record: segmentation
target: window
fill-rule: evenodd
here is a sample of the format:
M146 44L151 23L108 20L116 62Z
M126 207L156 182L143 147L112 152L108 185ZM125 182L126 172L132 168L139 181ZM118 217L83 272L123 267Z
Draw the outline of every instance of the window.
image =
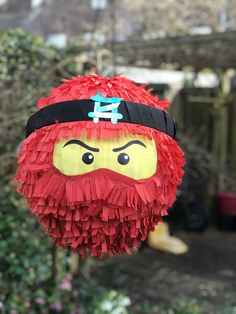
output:
M107 0L91 0L91 8L94 9L105 9L107 6Z
M58 48L64 48L66 46L67 42L67 35L63 33L51 33L53 34L48 34L46 39L47 43L48 43Z
M36 8L40 6L43 2L45 0L31 0L31 8Z
M8 0L0 0L0 6L3 6L7 1Z

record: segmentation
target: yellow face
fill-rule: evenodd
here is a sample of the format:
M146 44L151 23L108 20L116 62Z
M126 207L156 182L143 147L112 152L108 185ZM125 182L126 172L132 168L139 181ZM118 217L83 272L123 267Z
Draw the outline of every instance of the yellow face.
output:
M119 138L100 140L93 138L87 139L85 132L81 134L80 138L73 137L65 138L56 143L54 147L53 158L53 165L62 173L69 176L80 175L99 169L104 168L108 169L137 180L148 178L155 174L157 165L157 153L154 139L150 140L142 136L134 135L130 134Z

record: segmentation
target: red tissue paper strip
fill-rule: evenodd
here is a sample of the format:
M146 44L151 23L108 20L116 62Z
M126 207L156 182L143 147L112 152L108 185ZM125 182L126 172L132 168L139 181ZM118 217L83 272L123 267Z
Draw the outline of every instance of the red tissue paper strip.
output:
M79 250L81 255L85 257L87 252L91 255L102 259L107 253L111 256L125 252L130 254L130 247L137 247L139 241L145 240L149 232L154 230L155 226L167 212L175 200L177 186L181 183L184 161L183 154L175 140L163 133L140 125L121 123L113 124L104 121L97 124L90 121L82 122L59 123L36 130L25 140L18 156L18 169L15 177L19 183L17 190L27 199L31 212L37 216L38 220L44 227L46 232L57 245L63 248L69 247L75 251ZM92 136L98 139L119 137L130 133L144 136L155 140L158 157L158 164L155 175L147 179L135 180L107 169L100 169L81 175L71 176L63 175L53 166L52 159L54 146L60 139L73 136L79 137L83 129L87 131L88 138ZM163 109L168 103L167 101L161 102L155 97L150 95L143 87L134 85L131 81L120 76L112 78L106 78L96 75L78 77L66 81L60 86L51 91L50 97L39 99L38 107L43 107L56 102L67 100L89 98L99 92L105 97L122 97L124 100L143 103Z

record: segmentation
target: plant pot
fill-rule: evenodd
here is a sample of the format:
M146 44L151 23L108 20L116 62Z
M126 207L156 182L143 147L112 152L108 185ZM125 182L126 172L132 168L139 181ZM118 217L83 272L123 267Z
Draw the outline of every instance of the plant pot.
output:
M217 193L216 198L217 202L218 218L218 225L221 230L227 230L231 231L235 230L236 232L236 193L224 191L222 191Z

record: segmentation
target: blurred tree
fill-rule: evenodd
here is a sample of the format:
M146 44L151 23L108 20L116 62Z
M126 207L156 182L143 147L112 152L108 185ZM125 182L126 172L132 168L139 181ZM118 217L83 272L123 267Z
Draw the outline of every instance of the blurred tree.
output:
M54 64L59 60L59 54L52 48L48 46L44 43L42 38L29 34L26 35L22 30L18 29L14 30L11 30L7 32L1 31L0 34L0 75L1 81L8 82L12 82L16 80L23 80L30 84L35 83L40 79L38 77L39 73L43 74L44 72L49 70L48 66Z
M12 191L15 189L7 184L13 177L16 166L16 151L24 137L25 122L32 111L36 109L35 104L39 97L48 92L63 76L68 77L76 73L67 71L73 60L64 55L64 51L60 52L46 45L41 38L24 32L20 30L13 30L6 32L0 31L0 88L1 92L0 105L0 173L1 182L0 187L0 313L25 313L27 308L33 306L37 309L31 313L42 313L38 309L40 301L46 303L44 296L53 286L49 285L45 292L40 288L53 280L53 252L52 247L33 216L29 215L26 203Z
M16 148L24 138L24 127L29 114L35 110L35 105L39 97L44 95L63 78L67 78L76 74L73 65L73 59L71 55L68 56L62 51L57 50L45 44L41 38L30 34L26 34L22 31L18 29L6 32L0 31L0 87L1 93L0 106L1 110L0 117L0 176L5 180L9 180L15 169Z
M221 31L223 25L225 29L230 28L235 29L235 2L232 0L231 1L223 0L216 1L212 0L198 0L194 1L188 0L182 0L178 1L172 0L162 0L158 1L152 0L147 1L143 0L137 0L135 6L128 0L123 0L116 4L117 9L122 11L122 14L119 14L119 20L117 23L117 29L129 32L129 36L133 30L137 34L148 38L166 36L173 36L187 34L194 31L195 28L203 27L197 31L202 32L207 31L206 27L209 27L213 31ZM133 29L127 26L128 21L131 24ZM121 26L125 24L125 28Z

